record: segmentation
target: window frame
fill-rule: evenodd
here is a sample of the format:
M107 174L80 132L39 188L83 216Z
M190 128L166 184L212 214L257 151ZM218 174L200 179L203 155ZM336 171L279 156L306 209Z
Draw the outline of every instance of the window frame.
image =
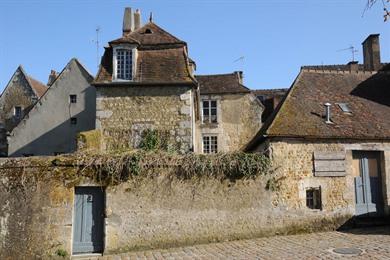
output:
M201 100L202 104L201 109L202 109L201 113L202 117L202 124L218 124L219 115L218 106L218 100L214 99L203 99ZM208 111L207 120L205 117L205 112L204 114L205 109L204 102L207 102L208 104L208 108L207 106ZM212 110L215 110L215 120L211 120L214 115L212 115ZM210 104L213 102L215 102L215 107L214 107Z
M117 45L113 47L113 72L112 79L113 81L122 82L133 82L136 76L136 66L137 54L137 50L135 45ZM130 79L124 79L118 78L117 63L118 62L117 57L117 52L121 50L126 50L131 51L132 60L131 61L131 68Z
M321 186L317 187L313 187L307 188L305 192L306 200L306 206L308 209L315 210L322 210L322 195ZM311 196L310 195L309 197L310 193L312 193Z
M202 137L202 153L205 154L213 154L218 153L218 135L214 134L203 134ZM208 152L204 149L206 149L205 144L205 138L206 138L210 139L207 141L209 142L208 147ZM213 145L212 143L212 138L215 138L215 144ZM216 149L211 149L214 148L213 146L215 146L215 148Z
M23 114L23 107L19 105L20 106L14 106L13 112L13 116L18 119L22 118ZM20 113L18 116L17 113L17 108L20 108Z
M77 95L75 94L70 94L69 97L69 103L72 104L76 104L77 102ZM74 96L74 102L71 101L73 101L72 97L73 98Z

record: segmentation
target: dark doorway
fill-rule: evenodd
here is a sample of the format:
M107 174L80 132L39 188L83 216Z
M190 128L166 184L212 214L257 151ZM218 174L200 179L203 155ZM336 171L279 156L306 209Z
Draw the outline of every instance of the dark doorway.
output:
M353 168L355 179L355 189L356 211L357 216L363 215L368 216L379 216L383 215L383 204L382 185L382 181L380 169L381 168L380 157L380 152L362 151L353 151Z
M104 189L101 187L75 187L74 213L73 234L73 254L90 253L103 253L104 219Z

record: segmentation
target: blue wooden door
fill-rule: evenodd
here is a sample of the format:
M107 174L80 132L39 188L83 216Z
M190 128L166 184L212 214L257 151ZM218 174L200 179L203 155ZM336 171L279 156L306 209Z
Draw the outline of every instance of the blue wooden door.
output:
M374 215L378 216L383 214L383 199L381 186L380 163L379 158L379 153L373 152L354 152L354 159L359 161L359 170L358 176L355 177L355 189L356 211L356 215Z
M73 254L88 253L98 253L103 252L103 239L104 217L104 190L100 187L76 187L75 189L73 235Z

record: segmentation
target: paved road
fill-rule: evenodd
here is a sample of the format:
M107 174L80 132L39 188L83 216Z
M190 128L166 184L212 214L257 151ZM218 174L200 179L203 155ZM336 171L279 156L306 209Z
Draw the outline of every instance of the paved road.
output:
M345 232L328 232L297 235L283 236L226 242L192 246L169 249L134 252L120 255L99 257L98 259L109 260L146 259L390 259L390 226L385 227L380 227L360 229L356 229ZM336 248L350 248L362 250L359 255L344 255L332 252Z

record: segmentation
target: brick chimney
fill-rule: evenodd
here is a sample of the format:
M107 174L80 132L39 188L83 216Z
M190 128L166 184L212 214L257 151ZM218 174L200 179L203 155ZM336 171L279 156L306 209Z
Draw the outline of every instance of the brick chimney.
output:
M136 30L140 28L141 26L141 13L139 9L136 9L136 11L133 15L134 19L134 30Z
M133 16L132 11L130 7L126 7L124 12L123 25L123 36L124 36L129 33L133 31L134 27L133 20Z
M49 75L47 85L50 86L52 85L57 78L59 74L59 73L54 70L51 70L50 74Z
M379 70L381 66L380 55L379 34L371 34L365 40L362 44L363 46L364 70L374 71Z
M235 71L235 75L236 74L238 78L239 84L243 84L244 74L243 76L243 71Z
M347 64L349 68L350 72L357 72L359 69L359 65L357 61L352 61Z

